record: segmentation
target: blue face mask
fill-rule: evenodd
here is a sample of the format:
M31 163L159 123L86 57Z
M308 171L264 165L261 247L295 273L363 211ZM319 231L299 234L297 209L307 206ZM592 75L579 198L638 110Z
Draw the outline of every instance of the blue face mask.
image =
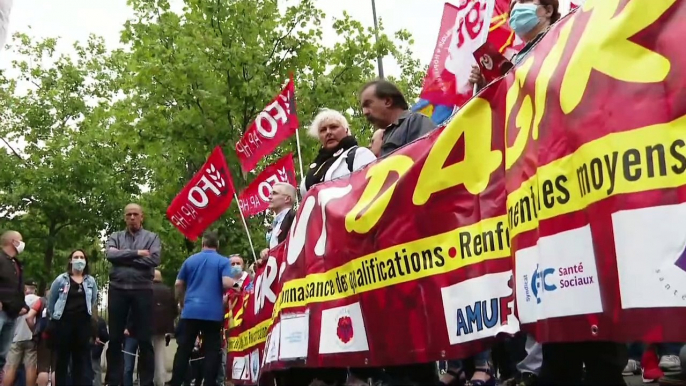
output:
M531 3L521 4L523 3L517 3L512 9L510 13L509 25L514 32L520 37L530 32L539 24L540 20L537 14L538 5Z
M240 265L236 265L231 267L231 274L233 277L237 277L238 275L242 274L243 270L241 266Z
M72 262L72 269L79 272L83 272L85 268L86 264L86 261L83 259L73 259Z

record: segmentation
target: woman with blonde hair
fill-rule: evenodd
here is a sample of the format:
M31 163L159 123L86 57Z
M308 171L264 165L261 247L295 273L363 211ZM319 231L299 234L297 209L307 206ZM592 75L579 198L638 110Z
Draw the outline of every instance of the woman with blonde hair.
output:
M318 154L312 163L300 188L303 196L315 184L345 176L360 169L377 159L369 149L358 146L357 140L352 135L347 120L340 112L329 109L322 109L315 117L307 132L310 136L319 140L321 147Z

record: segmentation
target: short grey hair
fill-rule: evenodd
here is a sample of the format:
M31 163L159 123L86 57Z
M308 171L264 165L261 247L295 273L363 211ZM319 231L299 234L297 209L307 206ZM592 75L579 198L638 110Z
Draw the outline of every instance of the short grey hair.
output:
M322 124L327 121L335 121L343 127L349 132L349 125L347 120L343 114L338 111L326 108L324 108L317 114L308 129L308 135L314 138L319 138L319 130Z
M295 204L296 198L296 188L292 185L288 183L284 182L278 182L273 185L273 188L277 188L275 187L280 186L284 188L284 192L287 196L291 198L291 202Z

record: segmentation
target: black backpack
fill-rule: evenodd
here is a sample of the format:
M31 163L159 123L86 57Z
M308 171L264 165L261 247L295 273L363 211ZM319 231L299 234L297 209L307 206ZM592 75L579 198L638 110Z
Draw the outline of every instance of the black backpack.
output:
M47 329L50 319L48 313L46 312L48 299L46 297L40 297L41 307L39 311L36 316L36 320L35 327L33 334L33 341L40 342L43 334Z
M348 167L349 172L353 173L354 169L354 163L356 150L358 149L358 146L353 146L348 152L346 156L346 163Z

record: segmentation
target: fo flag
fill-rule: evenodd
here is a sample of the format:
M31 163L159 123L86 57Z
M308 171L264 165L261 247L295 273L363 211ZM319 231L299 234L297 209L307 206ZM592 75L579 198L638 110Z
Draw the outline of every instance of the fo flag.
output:
M267 155L271 154L281 143L295 133L299 125L295 107L294 88L292 74L283 89L264 110L260 112L253 122L246 130L242 138L236 143L235 148L242 169L244 173L252 171L260 160Z
M227 210L230 205L235 192L232 179L224 156L221 148L217 146L201 169L175 198L167 210L167 217L189 240L194 241L216 220Z
M292 152L285 156L266 168L257 177L240 195L238 198L241 209L246 216L253 216L267 209L269 204L269 198L271 194L273 185L278 182L285 182L297 187L293 157Z

